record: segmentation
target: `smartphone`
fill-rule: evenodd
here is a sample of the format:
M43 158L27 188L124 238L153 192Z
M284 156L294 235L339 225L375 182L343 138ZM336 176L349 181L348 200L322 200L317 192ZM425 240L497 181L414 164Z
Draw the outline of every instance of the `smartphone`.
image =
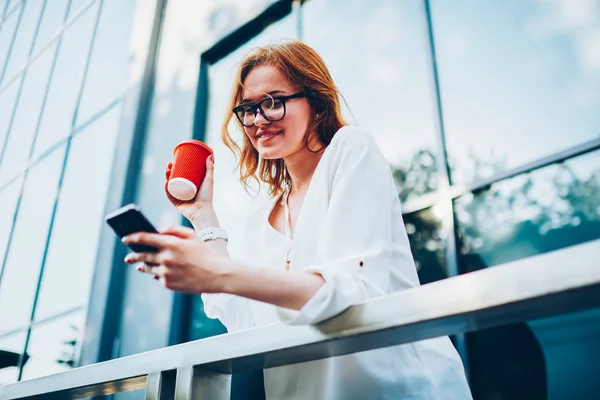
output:
M106 216L106 221L120 238L122 238L132 233L143 232L158 233L157 229L149 221L143 214L137 205L133 204L129 204L112 212ZM145 245L132 244L127 246L133 251L138 253L143 252L158 252L157 248Z

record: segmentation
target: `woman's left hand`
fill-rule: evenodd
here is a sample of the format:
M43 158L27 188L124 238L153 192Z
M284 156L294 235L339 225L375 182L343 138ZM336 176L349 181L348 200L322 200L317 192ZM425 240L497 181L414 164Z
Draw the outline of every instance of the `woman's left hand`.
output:
M134 233L122 239L125 244L141 244L151 246L160 249L154 253L130 253L125 258L125 263L132 264L141 262L152 266L146 266L138 270L155 275L166 288L184 293L215 293L222 292L223 284L223 278L229 259L218 255L205 243L198 238L194 230L187 227L177 226L168 229L159 234L153 233Z

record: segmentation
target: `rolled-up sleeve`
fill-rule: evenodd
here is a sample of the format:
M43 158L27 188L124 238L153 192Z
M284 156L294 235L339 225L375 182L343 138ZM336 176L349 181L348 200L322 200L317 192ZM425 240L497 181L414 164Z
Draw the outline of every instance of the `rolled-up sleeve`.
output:
M326 282L320 289L299 311L282 308L277 308L277 314L282 321L291 324L314 324L335 316L351 306L372 298L387 294L391 291L390 272L394 265L394 248L398 245L393 243L392 208L400 206L393 182L390 168L383 155L370 135L361 135L360 140L353 140L342 144L332 163L330 174L330 197L325 221L318 227L323 231L320 252L324 261L319 265L315 265L303 270L304 272L320 274ZM401 267L409 274L414 274L414 263L407 262ZM407 242L404 251L410 253Z
M246 329L253 328L255 325L250 309L249 300L238 296L227 294L202 294L201 297L203 301L205 314L212 319L219 319L221 323L225 326L228 332L231 333Z

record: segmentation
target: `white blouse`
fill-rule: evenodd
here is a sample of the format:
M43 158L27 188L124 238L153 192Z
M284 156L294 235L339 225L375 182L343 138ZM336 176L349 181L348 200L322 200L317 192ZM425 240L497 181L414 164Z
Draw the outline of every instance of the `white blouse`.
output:
M315 324L341 313L349 307L372 298L420 285L402 218L401 207L390 168L372 136L360 128L347 126L340 129L324 152L313 176L296 223L291 261L291 270L320 273L326 282L300 311L281 308L265 303L225 294L202 295L207 316L218 319L232 332L277 322L293 324ZM264 374L267 399L416 399L454 399L459 400L472 399L461 360L447 336L402 345L297 364L266 369ZM284 268L289 239L274 229L267 220L276 202L269 203L249 218L245 261L252 265L278 269Z

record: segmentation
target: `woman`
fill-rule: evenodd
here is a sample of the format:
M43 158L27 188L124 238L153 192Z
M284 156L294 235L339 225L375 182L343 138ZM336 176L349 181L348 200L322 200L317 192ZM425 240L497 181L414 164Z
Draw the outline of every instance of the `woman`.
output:
M153 274L169 289L191 293L202 293L207 316L221 320L230 332L281 321L293 324L314 324L329 318L360 302L419 284L402 218L401 208L389 166L369 133L346 124L341 116L339 94L323 61L313 49L297 40L254 49L241 63L231 98L231 108L244 134L241 149L232 141L227 128L232 115L227 115L222 129L225 145L238 152L241 180L245 184L252 178L259 179L268 186L272 201L249 218L247 237L247 256L241 261L229 259L223 233L214 235L219 223L212 206L214 160L208 159L206 177L195 200L184 203L168 197L181 213L191 221L194 230L182 227L170 228L162 234L135 234L125 239L125 243L141 243L159 247L159 253L128 254L126 263L153 263L159 266L139 268ZM264 370L267 399L471 399L461 361L448 338L443 337L414 343Z

